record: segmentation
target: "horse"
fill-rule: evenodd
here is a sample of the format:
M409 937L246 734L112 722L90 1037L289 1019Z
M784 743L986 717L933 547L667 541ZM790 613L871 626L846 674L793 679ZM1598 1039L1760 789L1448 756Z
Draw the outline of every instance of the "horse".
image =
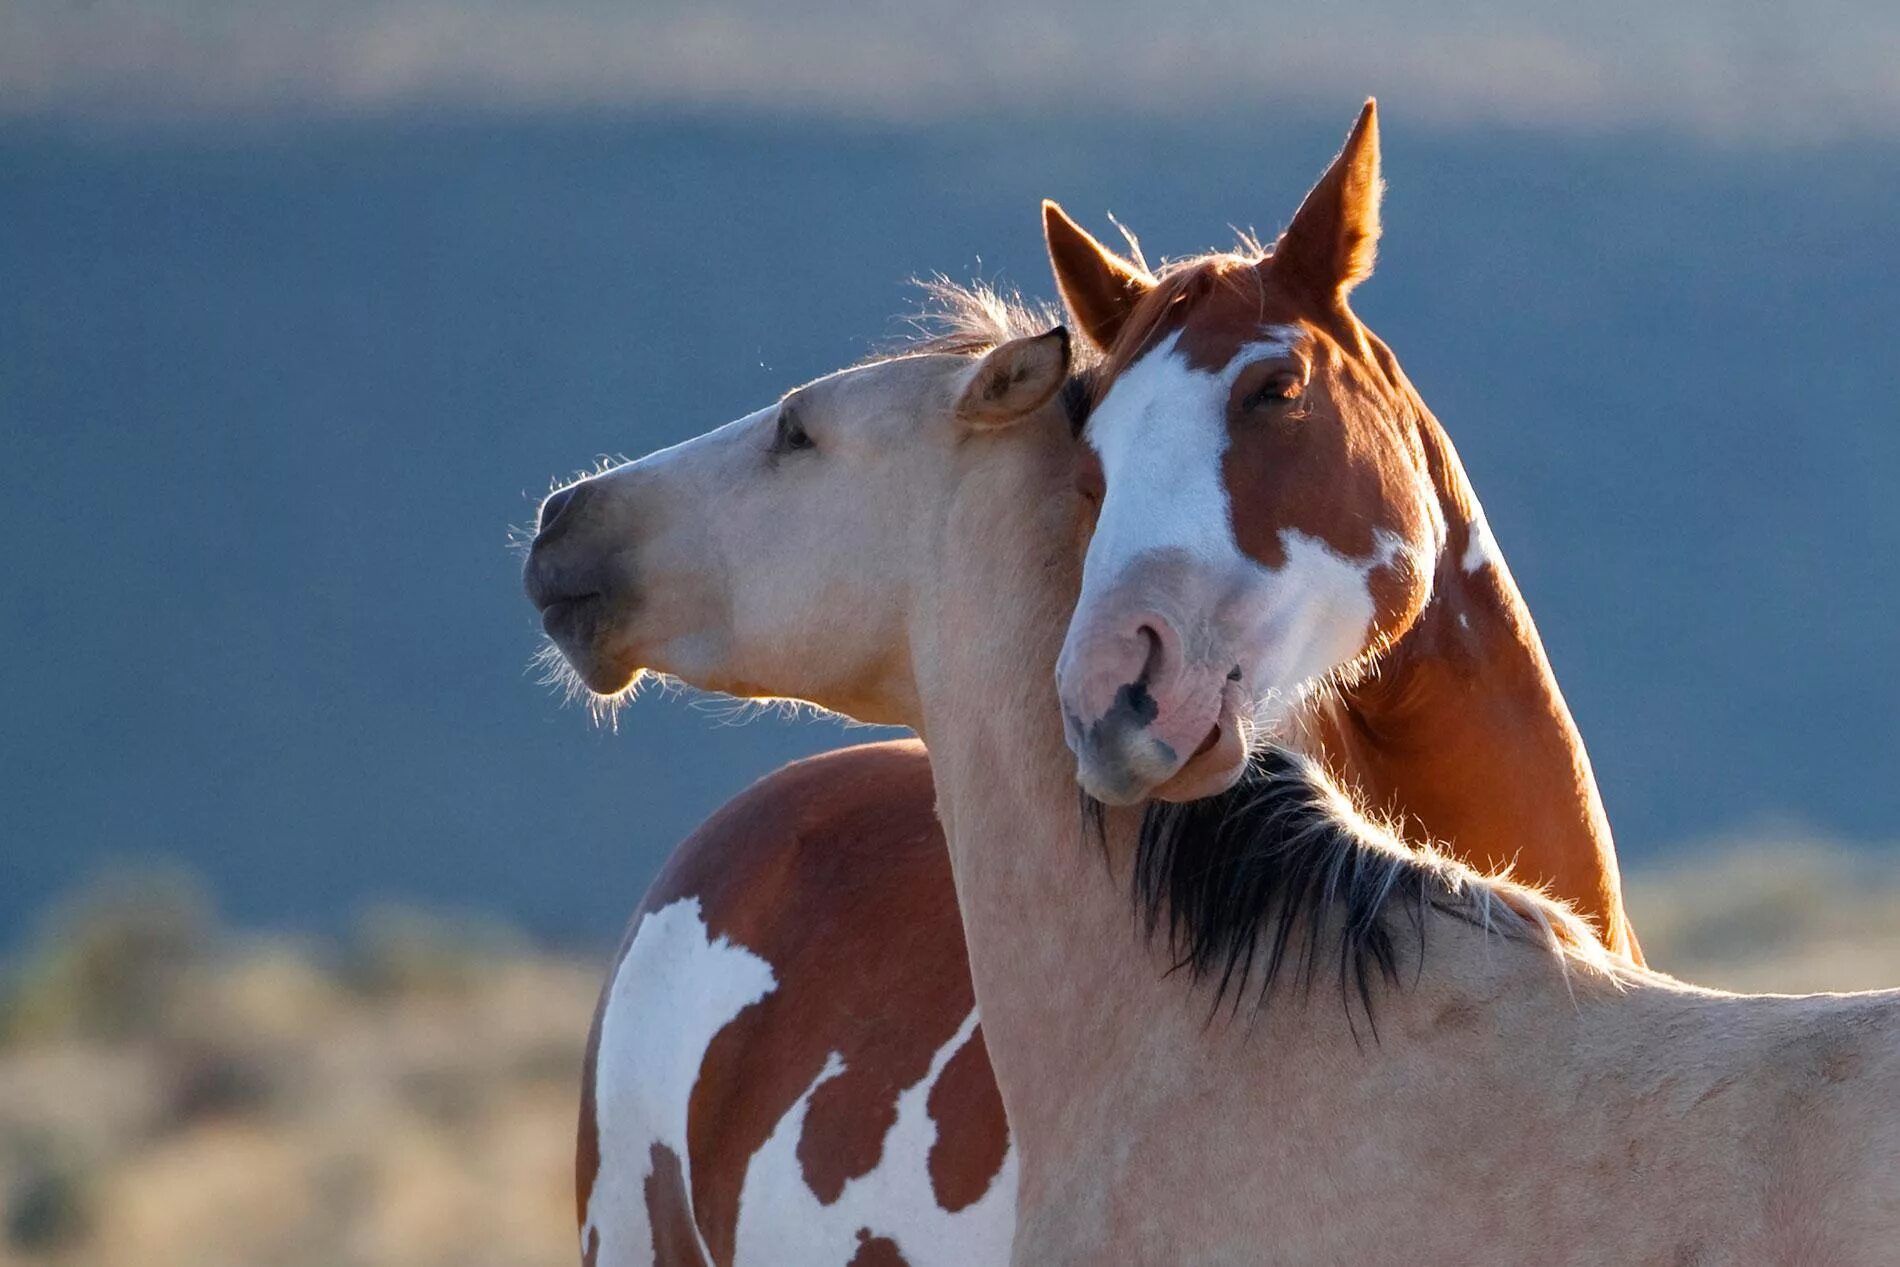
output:
M1058 287L1084 333L1105 350L1083 479L1095 517L1078 610L1059 663L1060 693L1081 784L1101 799L1134 804L1159 793L1180 801L1230 786L1246 762L1249 735L1275 735L1316 756L1385 815L1490 873L1508 869L1571 903L1613 948L1641 958L1624 912L1613 842L1587 754L1520 592L1451 442L1385 344L1351 315L1346 296L1371 273L1379 226L1380 175L1376 107L1369 102L1348 143L1291 220L1269 263L1255 242L1154 274L1099 244L1052 202L1044 204L1045 235Z
M1535 891L1402 846L1363 822L1317 765L1247 773L1214 800L1155 815L1104 800L1078 814L1070 738L1048 689L1084 584L1076 521L1083 511L1064 340L1058 333L1009 341L980 356L906 356L814 384L708 437L587 481L542 525L524 579L566 661L591 689L611 694L652 669L709 689L796 698L912 725L927 743L987 1049L1009 1121L1017 1183L1012 1262L1254 1262L1265 1252L1295 1260L1416 1261L1878 1261L1900 1229L1900 1137L1889 1109L1900 1065L1895 996L1744 999L1682 986L1603 949L1586 923ZM752 1241L743 1199L734 1262L812 1250L805 1220L765 1207ZM854 1262L933 1261L931 1247L863 1229ZM769 989L768 972L733 961L720 995L729 1004ZM1268 287L1303 262L1290 237L1261 267ZM1337 965L1341 1007L1312 991L1322 965ZM840 1069L830 1060L799 1101L805 1110ZM1212 1010L1248 996L1247 1024Z
M622 1135L646 1140L646 1126L624 1125L598 1111L597 1081L642 1058L618 1045L627 1026L663 1002L625 952L642 922L690 896L710 927L744 930L740 942L784 980L724 1031L674 1039L673 1138L685 1140L688 1095L697 1129L694 1216L646 1212L653 1229L701 1225L711 1260L729 1262L741 1182L759 1186L759 1200L825 1204L850 1180L884 1222L917 1237L918 1220L903 1211L956 1214L964 1261L1002 1261L977 1247L997 1244L1009 1211L977 1198L1008 1163L1007 1134L972 1011L963 947L922 753L911 745L831 754L820 765L838 789L827 794L814 769L789 771L753 789L684 844L640 906L602 998L588 1047L577 1155L577 1207L585 1244L597 1255L604 1212L644 1198L615 1190L615 1179L641 1167L621 1160ZM1585 906L1594 898L1611 929L1624 929L1608 835L1584 754L1545 667L1498 730L1518 738L1491 753L1496 774L1517 784L1538 774L1526 755L1561 750L1586 774L1572 824L1546 812L1547 829L1517 861L1533 877L1578 876L1566 893ZM982 1121L983 1129L937 1138L928 1155L897 1164L901 1136L889 1134L903 1092L931 1070L933 1054L950 1058L948 1083L927 1082L933 1103L959 1097L961 1120ZM796 1086L826 1051L837 1051L851 1075L827 1086L798 1144L799 1165L773 1170L753 1163L754 1154L797 1099ZM970 351L1022 334L1038 315L947 290L950 332L937 348ZM1466 801L1438 795L1417 818L1459 848L1461 828L1479 840L1499 834L1482 782L1465 781ZM1379 700L1413 697L1416 659L1393 657L1402 666L1338 699L1364 717ZM849 947L890 941L876 978L841 973L825 942L832 937ZM863 850L862 818L881 795L884 845L874 856ZM1500 562L1500 579L1538 665L1542 653ZM1352 777L1355 748L1320 737L1315 743ZM792 916L773 901L790 878L803 880ZM932 1192L893 1176L928 1174L942 1180ZM658 1231L606 1238L609 1249L650 1239ZM766 1174L779 1174L787 1185L781 1197L765 1196ZM699 1261L699 1250L662 1251L660 1261ZM562 507L558 493L543 511L550 521ZM856 900L866 890L886 898L875 906ZM1365 759L1366 778L1378 778L1379 764ZM608 1154L607 1183L601 1187L603 1141ZM1051 257L1060 260L1058 237L1051 231ZM871 855L884 879L872 883ZM930 936L907 936L928 923Z

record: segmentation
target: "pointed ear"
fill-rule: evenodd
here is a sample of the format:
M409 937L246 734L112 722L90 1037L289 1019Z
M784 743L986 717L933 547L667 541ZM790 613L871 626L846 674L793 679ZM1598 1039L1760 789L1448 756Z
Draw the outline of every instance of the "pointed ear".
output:
M1381 175L1376 102L1368 98L1342 150L1301 205L1275 247L1272 264L1276 275L1305 286L1314 298L1326 303L1342 302L1348 293L1372 273L1380 231Z
M1070 342L1067 328L1058 326L1041 335L1012 340L988 352L969 372L954 409L959 420L975 429L1000 428L1016 422L1042 406L1063 386L1070 369Z
M1064 302L1084 334L1093 343L1104 350L1111 345L1135 303L1156 283L1148 271L1108 250L1075 223L1051 200L1042 203L1045 238L1057 286Z

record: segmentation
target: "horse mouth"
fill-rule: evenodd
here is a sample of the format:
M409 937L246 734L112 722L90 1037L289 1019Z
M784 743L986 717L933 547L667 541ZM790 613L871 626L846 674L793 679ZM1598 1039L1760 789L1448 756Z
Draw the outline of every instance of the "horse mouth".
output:
M1212 750L1219 742L1221 738L1221 726L1218 722L1210 728L1208 734L1201 743L1189 757L1190 763Z
M1241 725L1238 691L1224 688L1217 717L1204 739L1174 774L1153 789L1151 799L1173 802L1197 800L1224 792L1241 777L1247 762L1247 745Z
M543 630L553 648L557 650L573 674L594 696L613 696L626 688L641 672L640 664L631 661L615 635L617 610L606 594L588 593L552 599L540 608Z
M600 608L605 595L595 592L550 599L539 608L544 634L565 647L571 641L581 637L591 638L598 628Z

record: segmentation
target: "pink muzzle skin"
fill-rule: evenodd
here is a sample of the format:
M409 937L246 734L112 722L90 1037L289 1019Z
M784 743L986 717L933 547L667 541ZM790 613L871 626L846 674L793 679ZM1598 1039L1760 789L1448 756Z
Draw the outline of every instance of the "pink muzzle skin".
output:
M1214 641L1208 629L1192 640L1153 602L1118 602L1123 595L1156 598L1153 585L1117 585L1111 593L1079 612L1058 660L1057 677L1067 742L1077 759L1077 780L1088 794L1110 805L1132 805L1148 799L1187 800L1218 793L1238 779L1247 757L1239 719L1245 699L1240 669L1191 644Z

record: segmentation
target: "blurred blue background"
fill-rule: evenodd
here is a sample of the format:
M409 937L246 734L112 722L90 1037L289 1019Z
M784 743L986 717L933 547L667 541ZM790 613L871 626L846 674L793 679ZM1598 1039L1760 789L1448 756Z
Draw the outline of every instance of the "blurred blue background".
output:
M1102 233L1113 210L1156 257L1227 244L1234 225L1276 231L1334 150L1364 95L1381 96L1389 193L1381 270L1355 303L1391 344L1461 448L1581 723L1627 860L1763 822L1795 822L1851 842L1889 839L1900 807L1900 409L1893 347L1900 334L1900 18L1886 5L1345 5L1307 22L1240 5L972 7L720 4L13 3L0 12L0 505L8 528L0 603L0 945L15 939L38 907L119 858L175 857L202 874L240 921L328 928L372 898L495 910L552 936L596 945L617 931L664 852L720 801L781 760L849 739L837 726L763 719L728 728L682 700L644 699L607 733L526 671L539 637L507 541L555 476L702 432L868 350L914 300L905 278L938 271L1048 292L1035 200L1052 195Z

